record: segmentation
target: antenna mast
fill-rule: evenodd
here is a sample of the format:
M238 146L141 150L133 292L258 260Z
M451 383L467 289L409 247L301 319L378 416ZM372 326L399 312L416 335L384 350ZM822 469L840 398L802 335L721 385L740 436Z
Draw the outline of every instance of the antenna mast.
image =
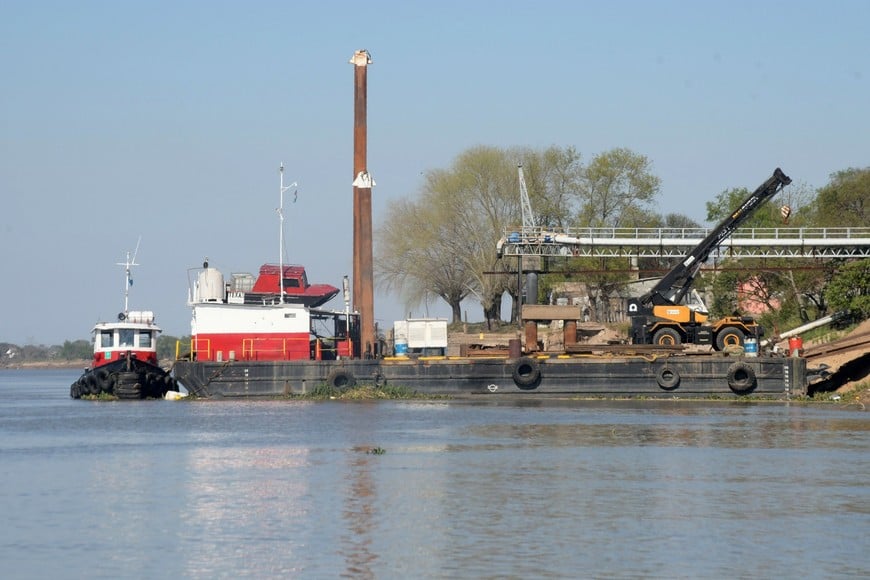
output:
M283 266L284 234L284 220L283 205L284 193L291 188L296 187L298 183L294 182L288 186L284 186L284 166L282 161L279 167L280 181L279 192L280 204L278 210L280 226L279 229L279 276L280 296L279 300L280 304L284 304L284 270Z
M135 262L141 240L141 236L139 236L135 250L134 249L132 260L129 251L126 252L126 258L124 263L117 263L117 265L125 267L125 283L124 294L125 298L124 305L124 318L126 318L129 312L128 308L129 288L132 286L131 267L140 265Z

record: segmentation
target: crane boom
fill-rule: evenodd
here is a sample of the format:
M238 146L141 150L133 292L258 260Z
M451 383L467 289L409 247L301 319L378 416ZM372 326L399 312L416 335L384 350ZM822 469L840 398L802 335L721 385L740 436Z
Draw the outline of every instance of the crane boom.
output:
M774 195L786 185L790 184L792 180L777 167L772 176L768 179L741 203L739 207L723 220L676 266L671 270L648 292L640 299L643 306L680 304L689 290L700 268L714 250L727 238L767 200Z
M524 230L528 231L528 229L533 228L537 225L535 216L532 209L524 176L523 168L522 165L518 165L518 175L520 191L522 225Z

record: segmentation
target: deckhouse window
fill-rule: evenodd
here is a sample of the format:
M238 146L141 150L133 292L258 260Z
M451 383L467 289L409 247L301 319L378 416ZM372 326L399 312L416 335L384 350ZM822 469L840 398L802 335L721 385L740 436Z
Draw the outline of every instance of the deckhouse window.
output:
M296 288L300 287L300 283L299 279L295 278L284 278L283 282L284 288Z
M134 347L134 329L122 329L119 331L120 339L120 347Z
M144 348L151 348L151 331L144 330L139 332L139 347Z
M100 332L100 346L103 348L111 348L113 345L113 331L109 330L105 330Z

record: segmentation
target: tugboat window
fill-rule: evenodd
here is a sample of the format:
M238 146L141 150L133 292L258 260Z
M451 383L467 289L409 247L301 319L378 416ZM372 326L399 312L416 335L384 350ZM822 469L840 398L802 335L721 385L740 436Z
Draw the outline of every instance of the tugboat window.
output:
M151 335L150 331L140 331L139 336L139 346L143 348L151 348Z
M109 348L113 346L113 331L101 331L100 342L102 348Z
M131 329L121 329L119 333L120 335L120 347L130 347L134 346L134 331Z

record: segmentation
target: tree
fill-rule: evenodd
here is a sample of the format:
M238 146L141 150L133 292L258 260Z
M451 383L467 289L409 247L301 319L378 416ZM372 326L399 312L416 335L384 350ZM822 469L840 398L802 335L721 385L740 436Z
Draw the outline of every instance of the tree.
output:
M377 247L376 272L380 286L385 289L398 291L403 297L406 308L421 303L430 293L443 298L452 309L453 322L461 321L461 301L468 295L472 277L467 271L465 262L456 258L458 232L454 229L456 224L440 199L439 191L451 189L451 176L441 171L433 171L427 177L423 200L417 202L402 200L390 207L386 220L376 233L378 242Z
M573 147L561 148L552 146L541 152L523 149L511 151L523 166L531 203L539 225L549 229L562 229L570 225L583 178L583 167L581 163L581 156Z
M661 179L651 173L651 164L648 158L624 148L617 148L595 156L585 169L579 192L580 208L578 223L581 227L621 227L625 225L625 218L634 210L650 210L652 202L659 191Z
M488 323L500 320L502 295L507 291L517 303L518 289L513 264L496 257L495 245L508 229L521 223L517 165L522 164L526 173L530 199L540 224L552 227L562 226L572 215L571 202L575 197L581 175L579 154L571 148L561 149L554 146L540 152L524 148L505 149L478 145L457 156L450 168L428 171L418 201L405 200L391 207L386 220L377 230L376 271L380 287L399 292L407 304L418 304L428 295L438 295L451 306L454 322L461 321L460 301L473 295L480 303Z
M156 343L156 347L157 355L159 360L175 360L177 343L181 341L183 345L189 345L190 338L189 336L180 338L170 335L158 335ZM181 348L189 348L184 346Z
M648 158L624 148L617 148L595 156L583 171L577 194L580 209L575 223L581 227L649 227L659 219L653 212L652 202L659 192L660 178L651 173L651 164ZM593 314L600 321L607 313L606 303L613 294L621 289L629 279L629 262L600 258L581 258L569 261L569 268L575 271L586 270L597 272L584 277Z
M832 174L830 183L819 190L815 201L812 205L812 217L813 225L819 227L829 227L866 226L870 221L870 167L861 169L852 168L840 171Z
M840 267L828 285L825 294L832 309L836 311L846 311L855 316L863 319L870 318L870 258L847 263Z
M92 358L93 354L93 345L90 341L82 340L68 341L67 339L59 350L59 357L68 361L73 360L87 360Z

